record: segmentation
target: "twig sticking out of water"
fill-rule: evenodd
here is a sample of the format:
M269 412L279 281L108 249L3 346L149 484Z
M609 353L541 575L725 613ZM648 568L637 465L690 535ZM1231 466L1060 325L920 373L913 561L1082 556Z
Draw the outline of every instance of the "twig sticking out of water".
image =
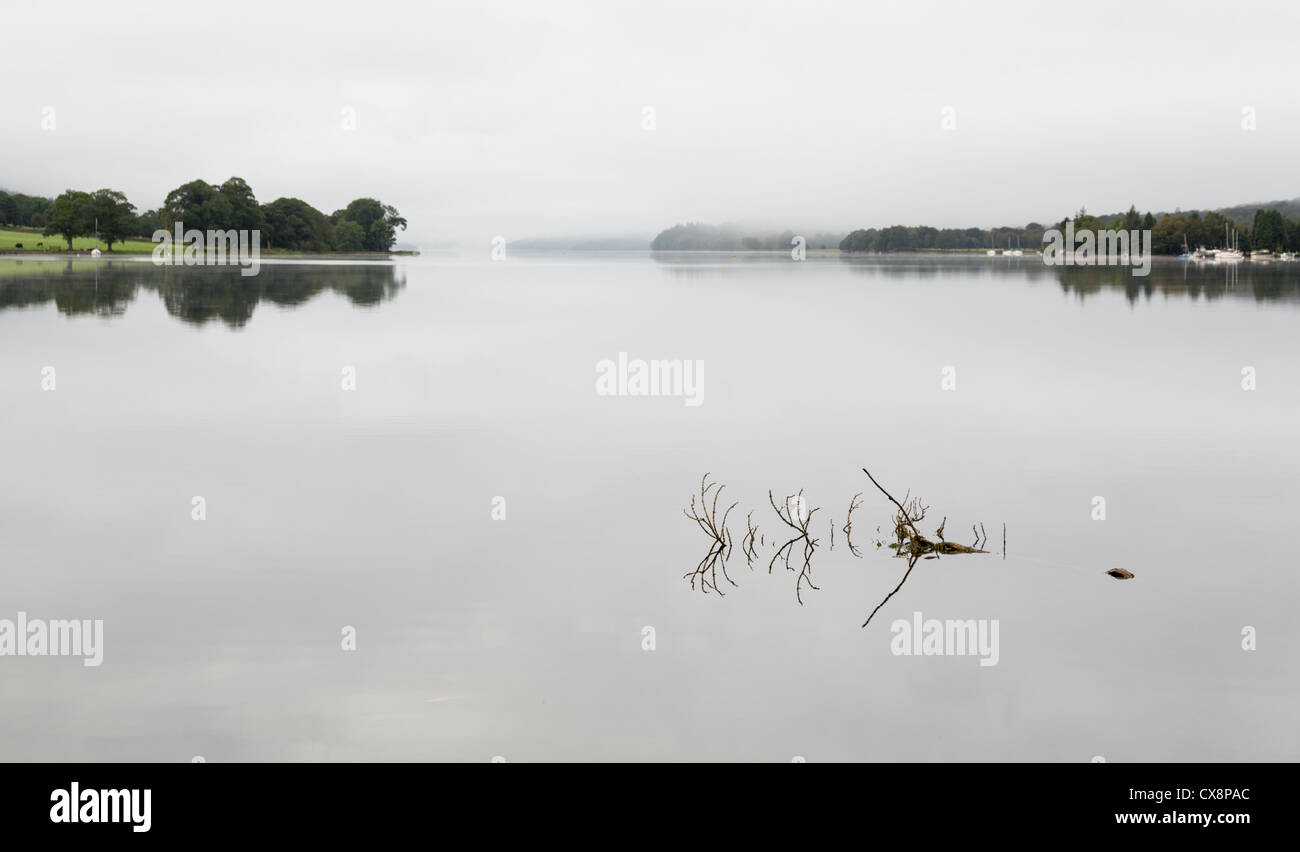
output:
M852 542L851 538L852 528L852 512L861 505L860 503L861 491L852 498L847 514L846 522L842 529L851 553L856 557L861 557L861 553Z
M863 468L864 473L866 473L872 482L899 510L898 520L900 520L910 527L914 535L919 538L923 538L920 533L907 509L877 482L867 469ZM918 500L915 505L919 510L919 514L915 520L919 520L923 518L927 507L921 507Z
M803 489L797 493L786 497L784 510L776 505L772 492L769 489L769 501L782 522L797 534L780 547L773 556L769 564L769 574L778 558L784 557L785 568L790 571L796 570L790 563L794 545L803 541L803 564L799 572L796 587L796 596L798 603L802 606L801 587L805 582L814 590L820 590L811 580L811 559L819 540L810 537L809 528L813 514L820 509L813 509L804 514Z
M721 568L724 579L734 587L734 583L726 572L725 563L731 552L732 540L727 525L727 519L736 502L727 508L719 521L718 514L718 501L721 493L725 487L717 483L707 483L710 474L706 473L701 481L700 504L696 506L696 498L692 496L689 510L683 510L685 515L695 522L710 539L709 550L694 570L682 576L690 579L692 591L698 578L701 591L707 594L710 587L722 597L722 592L717 583L717 570ZM710 504L709 496L711 491L713 496Z
M742 541L742 551L746 557L747 561L747 566L752 569L753 562L759 558L755 546L755 540L758 532L758 528L752 524L752 511L747 514L747 532L745 537Z

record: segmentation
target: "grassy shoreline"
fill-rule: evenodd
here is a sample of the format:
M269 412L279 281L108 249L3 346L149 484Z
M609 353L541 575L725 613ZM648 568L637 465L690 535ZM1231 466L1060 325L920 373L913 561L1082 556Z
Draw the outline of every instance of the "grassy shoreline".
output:
M70 258L86 256L97 245L94 237L76 238L70 251L65 239L56 235L44 236L39 229L7 227L0 229L0 256L65 256ZM304 252L285 249L260 248L260 256L333 259L360 258L372 258L419 255L414 251L360 252ZM138 238L132 238L115 244L109 251L102 239L98 244L104 258L123 257L138 257L142 255L151 255L158 244L151 241Z

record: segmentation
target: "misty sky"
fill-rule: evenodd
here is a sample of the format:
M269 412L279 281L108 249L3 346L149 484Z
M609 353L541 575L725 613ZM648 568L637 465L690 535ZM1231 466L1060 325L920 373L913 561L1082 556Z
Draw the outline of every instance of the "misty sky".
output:
M328 213L355 197L371 195L396 206L412 225L400 241L414 245L576 234L653 234L674 222L745 220L805 230L912 224L989 226L1059 218L1083 205L1095 212L1216 206L1299 196L1300 111L1295 94L1300 7L1292 2L1078 4L760 0L748 3L244 3L186 7L127 2L8 7L0 34L0 67L9 83L0 113L0 187L51 196L67 188L121 188L140 209L158 206L168 190L188 180L244 177L262 202L295 195ZM42 108L55 107L56 130L41 130ZM956 110L956 130L941 129L943 107ZM1257 131L1241 129L1246 106L1255 109ZM341 128L346 106L356 110L356 130ZM655 130L642 129L646 106L654 108Z

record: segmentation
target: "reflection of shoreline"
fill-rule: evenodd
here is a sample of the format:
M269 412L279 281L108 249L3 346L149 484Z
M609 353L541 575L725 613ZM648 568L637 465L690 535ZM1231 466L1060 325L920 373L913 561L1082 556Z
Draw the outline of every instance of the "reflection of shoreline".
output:
M1157 259L1148 278L1136 278L1120 267L1060 267L1059 283L1064 292L1077 295L1080 301L1103 290L1123 291L1130 304L1136 302L1139 297L1151 298L1154 294L1199 299L1215 300L1227 297L1260 301L1300 302L1300 269L1292 268L1290 264L1194 263L1176 259Z
M233 329L246 325L261 300L286 308L303 304L327 289L339 294L357 306L373 306L393 298L405 285L405 271L392 263L370 261L264 262L257 276L241 276L239 266L156 266L150 262L96 260L49 262L43 257L34 262L18 261L0 263L0 310L39 306L53 301L60 313L71 316L91 314L103 317L121 316L140 290L158 293L170 315L197 326L217 319Z
M1065 293L1077 295L1080 301L1104 291L1121 291L1131 303L1155 294L1212 299L1228 296L1263 301L1293 301L1300 305L1300 263L1191 263L1174 257L1153 256L1149 276L1134 276L1127 266L1047 266L1040 256L997 257L960 253L828 253L797 262L779 252L698 252L652 252L656 267L677 279L737 279L761 267L782 268L796 276L801 265L837 264L864 278L924 281L944 276L958 276L981 280L1016 279L1028 283L1056 282Z

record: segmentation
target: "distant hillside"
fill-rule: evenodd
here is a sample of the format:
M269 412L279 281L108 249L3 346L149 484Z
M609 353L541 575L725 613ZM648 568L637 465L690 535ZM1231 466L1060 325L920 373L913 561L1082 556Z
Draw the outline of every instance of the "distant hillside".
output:
M844 237L843 233L834 234L819 232L785 230L779 233L763 232L758 228L732 223L713 225L701 223L676 224L658 234L651 243L650 248L657 251L681 251L700 250L723 251L789 251L796 235L804 236L807 249L836 249Z
M1214 209L1213 210L1243 228L1249 228L1253 223L1257 210L1270 210L1280 212L1285 219L1300 219L1300 197L1288 200L1279 200L1266 202L1248 203ZM1121 212L1101 215L1097 218L1109 223L1123 218L1125 214ZM1161 211L1155 213L1156 219L1175 214L1188 214L1194 211L1193 210ZM1201 213L1212 212L1201 208Z
M526 251L610 251L647 250L651 239L644 236L634 235L630 236L587 236L528 238L508 242L509 248Z
M1286 200L1236 205L1231 207L1221 208L1216 211L1243 226L1248 226L1253 220L1257 210L1270 210L1280 212L1284 218L1291 219L1300 218L1300 198Z

